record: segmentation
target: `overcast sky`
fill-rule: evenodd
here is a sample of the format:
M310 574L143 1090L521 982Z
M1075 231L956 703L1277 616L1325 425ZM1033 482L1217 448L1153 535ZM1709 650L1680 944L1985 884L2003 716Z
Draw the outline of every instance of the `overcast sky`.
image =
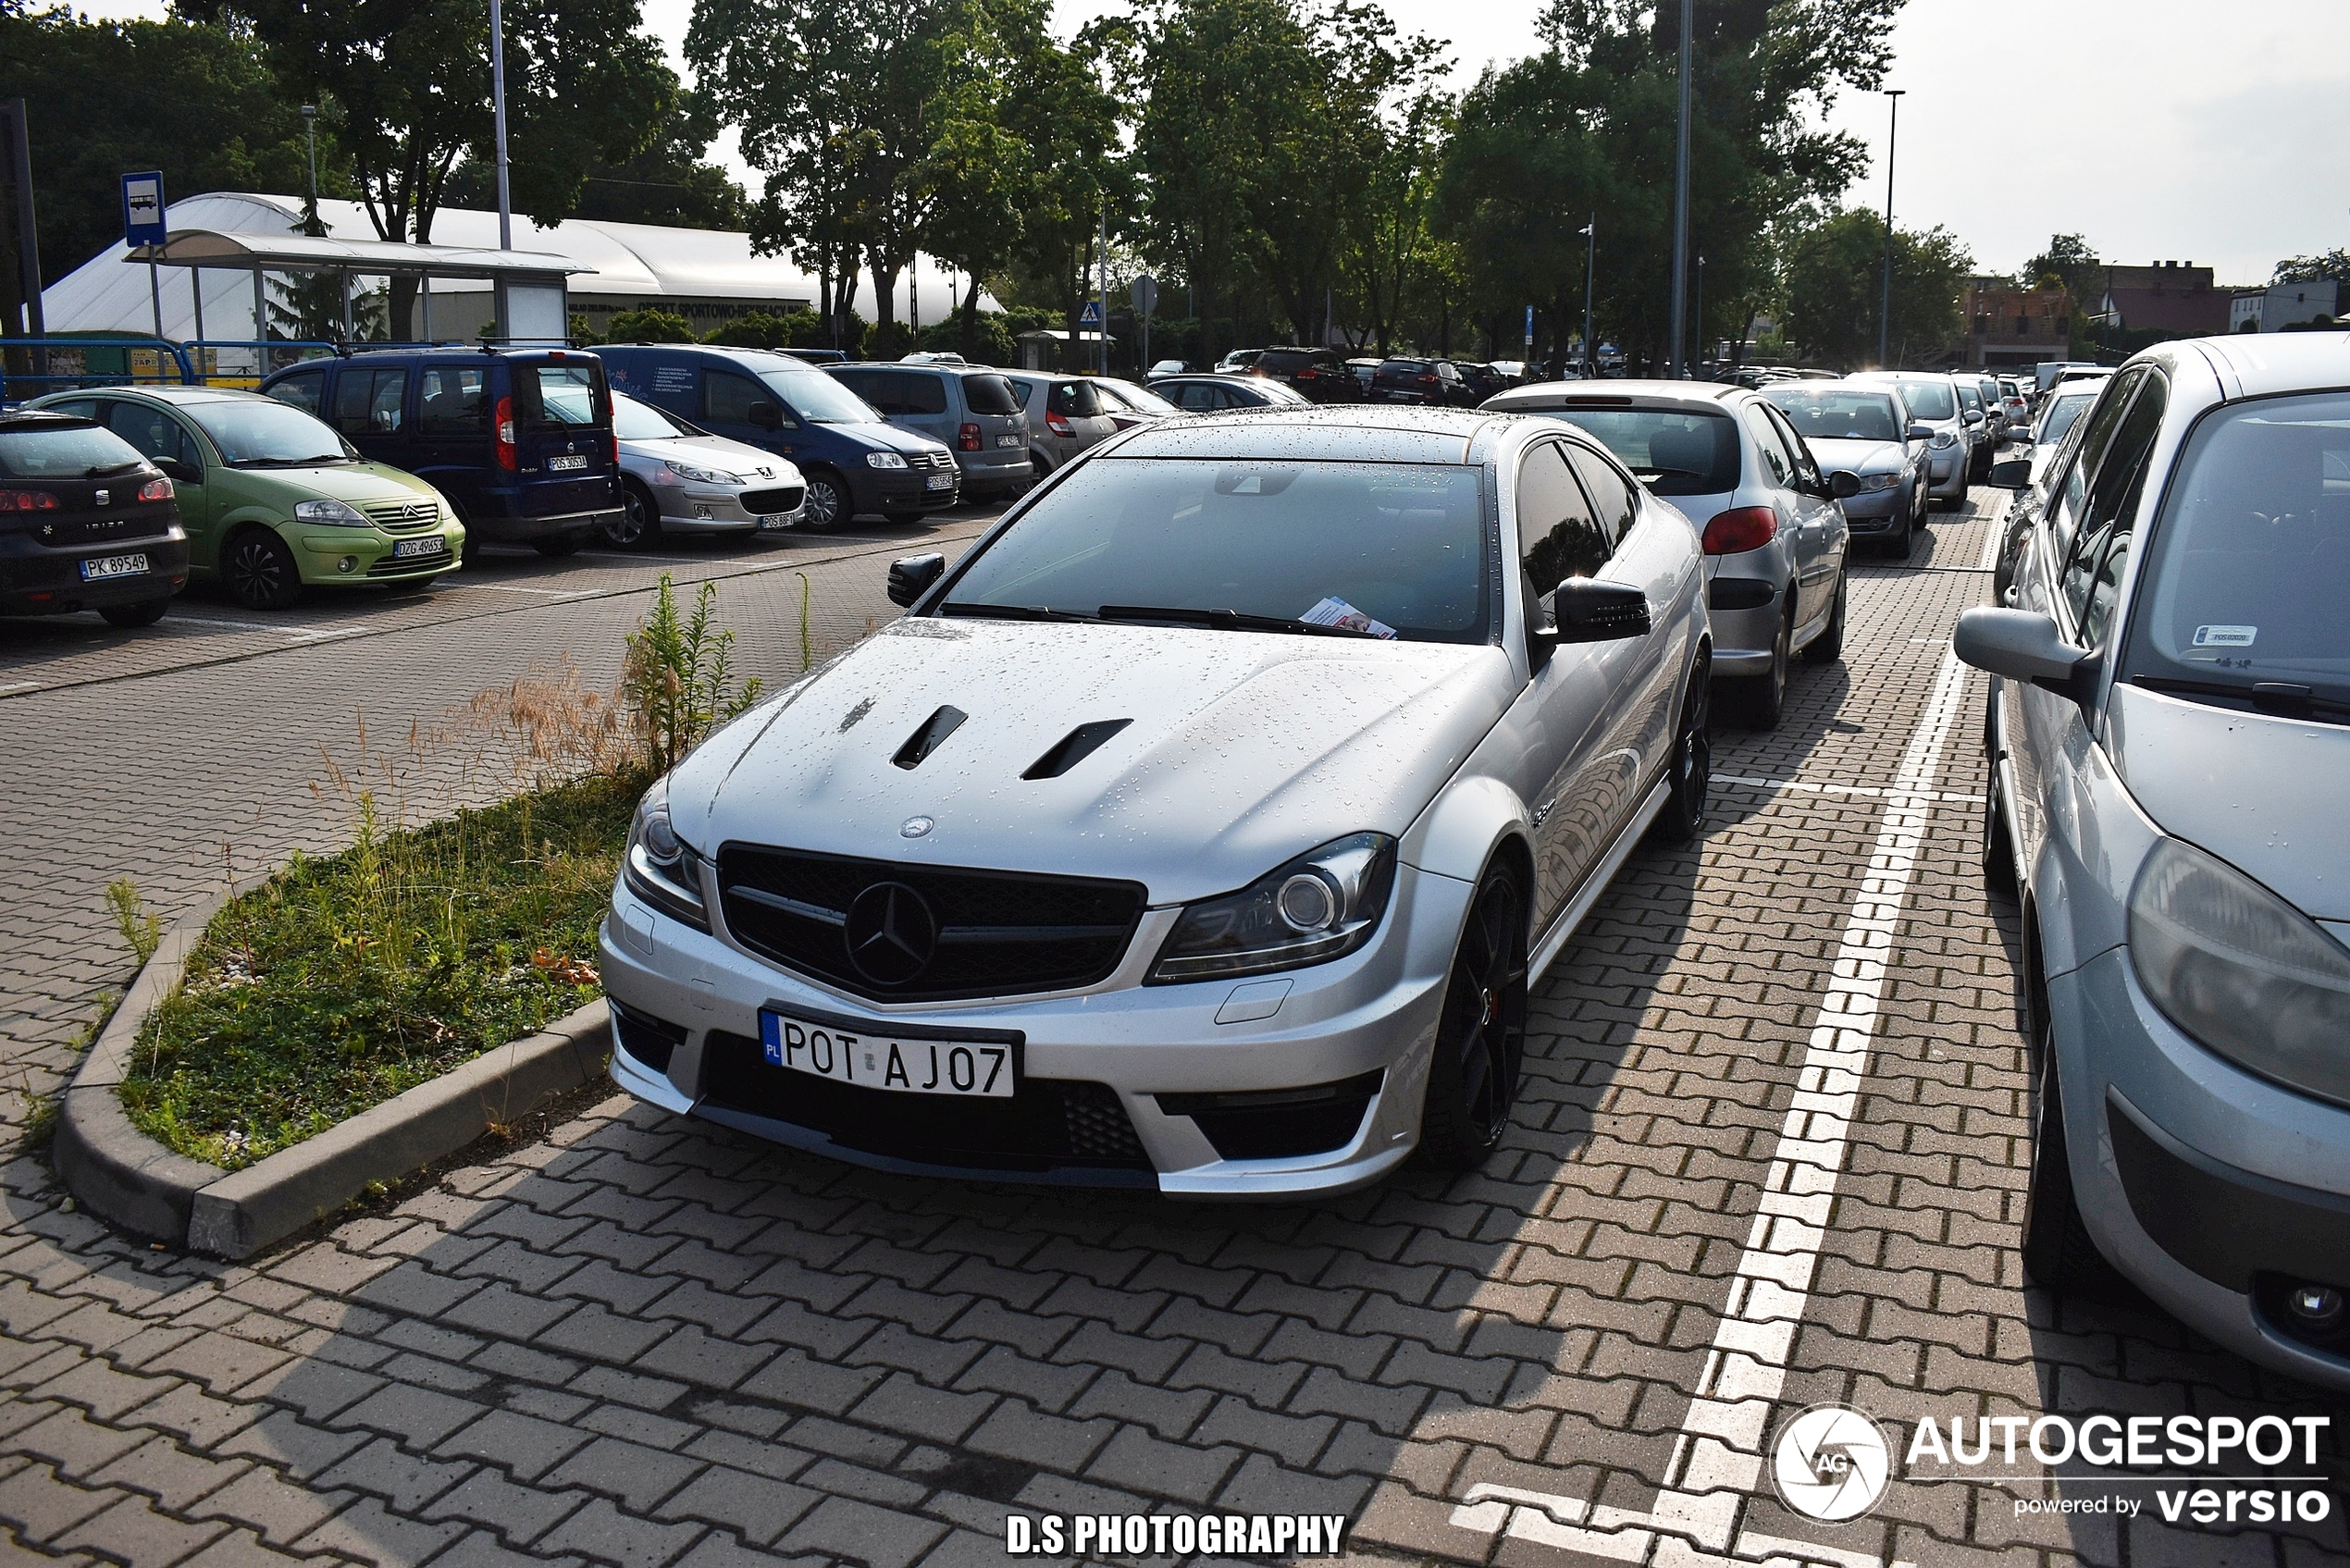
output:
M2190 260L2218 266L2220 284L2261 282L2280 257L2350 245L2350 139L2342 134L2342 107L2350 98L2350 10L2338 0L2251 0L2216 8L2203 0L1909 0L1897 29L1890 86L1904 88L1895 194L1898 223L1950 228L1985 270L2012 271L2059 231L2078 231L2109 261ZM1463 86L1489 63L1529 53L1541 0L1381 0L1402 27L1448 43ZM1848 199L1875 208L1884 203L1885 98L1847 94L1831 111L1830 122L1862 137L1872 150L1872 174ZM645 0L647 22L676 56L692 0ZM1063 31L1117 6L1114 0L1054 0ZM99 0L89 8L101 15L161 15L159 0ZM734 163L731 136L720 153Z

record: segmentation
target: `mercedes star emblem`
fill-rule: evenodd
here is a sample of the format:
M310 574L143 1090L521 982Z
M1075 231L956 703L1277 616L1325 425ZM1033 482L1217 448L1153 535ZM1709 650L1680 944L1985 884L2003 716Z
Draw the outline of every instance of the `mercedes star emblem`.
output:
M905 884L894 882L874 883L860 894L847 909L843 934L849 959L862 976L878 985L899 985L918 976L934 955L939 932L937 920L921 894Z
M927 835L934 826L934 819L925 815L917 815L907 820L900 827L901 837L917 838Z

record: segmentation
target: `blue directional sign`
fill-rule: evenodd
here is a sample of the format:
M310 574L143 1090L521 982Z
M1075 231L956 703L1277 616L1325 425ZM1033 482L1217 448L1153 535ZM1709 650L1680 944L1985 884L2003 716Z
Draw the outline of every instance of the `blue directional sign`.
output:
M120 178L125 242L130 246L160 245L168 239L163 176L158 170L125 174Z
M1079 323L1081 330L1098 330L1102 326L1102 315L1099 299L1089 299L1083 307Z

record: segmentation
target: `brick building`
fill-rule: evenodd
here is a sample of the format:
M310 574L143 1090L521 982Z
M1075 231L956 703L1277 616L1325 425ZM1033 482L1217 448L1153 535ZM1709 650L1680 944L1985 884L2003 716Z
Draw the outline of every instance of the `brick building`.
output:
M2046 360L2069 358L2072 295L2064 289L2017 290L2009 279L1995 278L1970 278L1962 305L1964 334L1955 351L1954 364L1969 367L2007 368L2028 367Z
M2230 328L2231 291L2215 287L2213 268L2187 262L2164 260L2146 265L2107 265L2103 267L2103 297L2093 311L2109 327L2132 331L2159 330L2181 338L2225 334Z

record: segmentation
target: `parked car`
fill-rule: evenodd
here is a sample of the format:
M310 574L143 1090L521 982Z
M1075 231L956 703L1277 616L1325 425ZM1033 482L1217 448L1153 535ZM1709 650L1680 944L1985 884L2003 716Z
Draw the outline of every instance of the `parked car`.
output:
M1236 374L1244 372L1252 368L1264 351L1256 349L1235 349L1227 353L1216 365L1215 372L1220 374Z
M1455 367L1478 402L1517 384L1512 377L1506 376L1494 365L1472 362L1455 362Z
M46 411L0 410L0 615L49 615L93 610L117 627L144 626L159 620L188 579L190 549L171 481L124 439L92 419Z
M620 527L605 529L606 542L624 549L655 544L663 533L723 534L741 537L792 528L802 520L805 486L798 470L786 460L761 450L719 437L625 394L612 395L613 425L623 468L624 510Z
M889 591L908 614L709 740L643 798L603 930L601 975L615 1018L614 1081L651 1105L853 1163L952 1179L1100 1185L1258 1200L1345 1191L1380 1180L1412 1157L1472 1169L1503 1142L1519 1085L1529 992L1651 826L1685 839L1702 825L1708 784L1706 630L1696 529L1584 436L1557 425L1449 411L1292 411L1166 423L1120 434L1028 498L953 566L936 553L896 562Z
M854 364L827 367L825 371L895 426L928 438L952 450L960 472L960 496L967 501L989 501L1016 495L1035 481L1030 449L1032 425L1018 390L1001 371L966 366L959 356L935 356L890 364Z
M893 523L905 523L958 502L960 473L954 453L943 443L893 425L829 375L798 358L768 351L686 344L609 345L598 350L616 389L711 432L788 459L802 474L806 488L802 525L818 532L845 525L857 515L879 512Z
M853 357L845 351L834 349L786 348L779 352L811 364L825 365L848 362Z
M529 544L545 555L567 555L622 521L619 471L605 372L594 353L540 349L448 349L371 351L336 359L306 361L263 381L260 391L324 420L364 458L426 480L464 525L467 549L489 542Z
M1492 362L1491 368L1506 379L1508 384L1513 387L1523 384L1528 379L1534 368L1520 361Z
M1791 661L1800 653L1818 663L1840 659L1846 611L1849 533L1838 498L1859 492L1855 475L1825 475L1782 413L1754 391L1734 386L1663 380L1625 380L1601 389L1587 382L1538 384L1503 393L1484 405L1488 411L1536 414L1574 426L1600 442L1648 488L1686 512L1700 531L1713 635L1712 674L1752 727L1773 729L1781 718Z
M1092 383L1102 403L1104 411L1118 430L1123 430L1181 413L1181 409L1159 395L1125 380L1114 377L1095 377L1086 378Z
M1996 442L1979 387L1973 378L1953 376L1948 378L1959 395L1962 420L1968 428L1969 454L1966 475L1970 483L1982 482L1986 476Z
M1855 474L1858 489L1840 502L1854 540L1874 542L1895 559L1907 558L1928 511L1926 462L1933 428L1911 420L1898 389L1876 385L1804 382L1772 386L1761 393L1786 416L1824 469Z
M1471 408L1483 401L1451 360L1391 357L1382 362L1374 373L1369 397L1371 401Z
M1861 372L1849 378L1851 382L1889 386L1899 390L1913 422L1926 424L1935 431L1928 444L1928 483L1930 502L1955 509L1965 501L1973 444L1973 427L1963 419L1957 387L1948 376L1921 372Z
M1186 373L1189 367L1184 361L1178 359L1164 359L1154 363L1145 375L1150 377Z
M1033 472L1037 479L1048 475L1116 433L1119 428L1093 377L1020 372L1007 374L1029 419Z
M1985 414L1985 424L1992 436L1987 446L1986 456L2010 438L2010 423L2004 394L1997 378L1988 375L1977 375L1972 380L1978 389Z
M1306 399L1284 384L1266 377L1188 375L1154 379L1148 389L1187 413L1213 413L1310 406Z
M2084 431L2080 418L2095 402L2108 377L2067 381L2043 401L2035 429L2040 437L2030 449L2024 483L2002 485L2014 490L2004 519L2004 534L1994 570L1994 600L2002 603L2013 579L2018 554L2042 512L2053 499L2055 485L2072 445ZM2002 476L2011 482L2015 471L2010 468Z
M2022 1224L2024 1275L2059 1291L2101 1289L2111 1267L2197 1331L2253 1361L2317 1385L2350 1389L2350 335L2314 333L2167 342L2134 356L2103 388L2072 438L2017 564L2010 608L1969 610L1956 630L1957 656L1995 675L1986 743L1985 876L2019 891L2036 1126ZM1994 483L2022 483L2025 462L2000 463Z
M149 386L59 392L35 404L98 421L140 451L176 488L191 577L216 581L247 609L289 608L309 587L430 581L460 567L468 533L435 486L392 464L368 460L323 421L271 397L232 389ZM371 366L364 373L392 377L383 406L393 408L405 370Z
M1362 402L1366 395L1342 357L1331 350L1277 346L1264 350L1250 369L1250 374L1282 382L1313 403Z
M1365 401L1368 401L1370 388L1376 372L1382 360L1374 356L1352 358L1345 363L1354 374L1362 390Z
M2015 377L1998 377L2001 393L2002 406L2008 416L2010 439L2024 439L2022 433L2031 419L2030 399L2022 382Z

